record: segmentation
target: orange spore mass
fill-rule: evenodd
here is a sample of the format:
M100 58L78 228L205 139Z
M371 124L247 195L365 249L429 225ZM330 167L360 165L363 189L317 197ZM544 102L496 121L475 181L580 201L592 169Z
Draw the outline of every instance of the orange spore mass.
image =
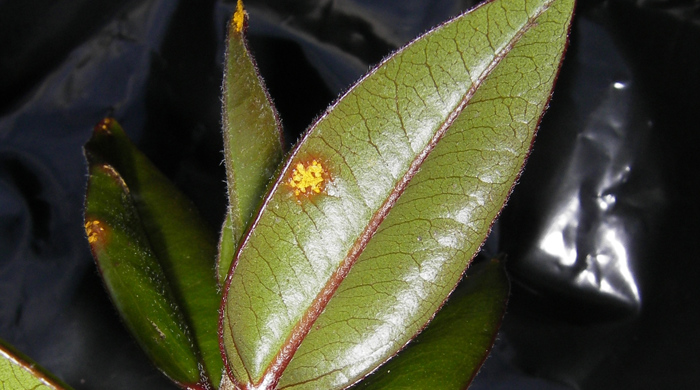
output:
M86 221L85 226L85 230L87 235L88 241L91 245L96 243L101 240L103 240L106 232L106 227L98 220L95 219Z
M313 159L307 162L297 162L287 182L287 186L292 190L297 198L308 197L315 194L319 194L324 191L328 176L326 168L317 159Z

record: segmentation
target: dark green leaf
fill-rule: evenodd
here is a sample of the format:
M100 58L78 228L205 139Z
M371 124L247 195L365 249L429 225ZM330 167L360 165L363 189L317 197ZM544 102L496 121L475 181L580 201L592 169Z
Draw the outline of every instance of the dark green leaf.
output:
M215 384L219 384L223 365L218 348L217 327L220 296L217 291L214 265L216 254L216 235L207 228L192 205L130 142L119 125L113 119L106 119L96 127L92 138L85 146L90 172L86 202L86 229L93 253L112 298L128 326L150 356L162 370L174 380L183 384L206 383L210 380ZM200 378L200 363L208 377Z
M480 246L519 176L553 87L567 39L574 0L548 0L532 1L500 0L485 3L467 15L440 26L392 56L360 82L317 121L294 150L243 242L227 281L222 322L223 343L232 379L245 388L331 389L348 387L393 355L423 328L452 290Z

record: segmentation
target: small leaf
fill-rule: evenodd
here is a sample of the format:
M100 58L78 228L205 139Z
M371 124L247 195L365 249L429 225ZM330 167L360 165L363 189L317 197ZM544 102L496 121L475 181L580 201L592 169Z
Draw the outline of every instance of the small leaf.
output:
M48 373L29 358L20 353L15 350L2 340L0 340L0 389L17 390L67 390L71 388L69 387Z
M219 384L223 365L218 347L217 326L219 300L214 265L216 254L216 236L207 227L192 205L130 142L117 122L107 118L96 127L92 138L85 146L90 172L86 202L86 230L93 253L112 298L128 326L157 366L175 381L187 385L210 382ZM200 363L208 376L200 378Z
M230 22L227 40L223 89L223 128L224 150L229 198L229 211L221 233L218 267L219 280L222 285L229 270L235 250L242 235L257 208L274 173L282 158L283 153L281 128L275 111L246 43L247 15L243 8L242 1L238 0L237 8Z
M221 328L229 375L243 389L339 389L358 381L399 350L424 327L451 292L488 233L522 169L540 119L550 97L567 40L574 0L515 1L499 0L486 3L430 32L389 58L356 85L319 119L294 150L243 241L227 281Z
M494 260L471 266L463 283L464 287L458 289L421 334L416 337L404 350L382 367L352 389L383 390L406 389L420 389L461 390L467 388L475 376L489 352L496 336L505 311L509 293L509 282L504 270L499 261Z
M115 169L110 164L91 164L86 211L86 232L95 258L110 296L130 330L153 361L165 374L178 383L196 383L200 380L197 365L196 352L190 348L191 340L183 315L174 303L175 298L162 269L149 243L128 189Z

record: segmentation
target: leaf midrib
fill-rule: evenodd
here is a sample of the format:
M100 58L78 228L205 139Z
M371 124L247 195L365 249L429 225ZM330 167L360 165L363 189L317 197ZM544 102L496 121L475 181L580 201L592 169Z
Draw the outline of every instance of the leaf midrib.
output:
M549 9L554 0L550 0L543 4L516 32L508 43L499 51L495 54L489 65L482 72L465 93L459 104L455 107L424 148L415 158L407 170L383 203L374 214L343 260L313 301L308 309L294 327L276 355L265 370L258 383L244 387L248 389L271 389L275 387L293 356L318 318L369 242L377 230L428 156L468 105L474 95L483 83L525 34L529 30L537 24L536 20ZM303 138L288 160L287 165L293 160L300 146L305 142ZM257 217L250 231L259 220ZM384 63L377 65L375 70L380 68ZM353 92L354 87L345 94ZM273 189L264 203L268 201Z

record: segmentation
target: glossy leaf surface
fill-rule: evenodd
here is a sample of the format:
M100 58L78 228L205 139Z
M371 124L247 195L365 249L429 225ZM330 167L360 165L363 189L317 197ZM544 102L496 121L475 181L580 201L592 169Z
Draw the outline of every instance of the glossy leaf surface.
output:
M214 268L216 253L216 236L205 225L192 205L130 142L119 125L113 119L107 119L96 126L93 136L85 148L89 164L89 180L86 201L86 231L91 248L111 296L124 320L156 365L174 380L184 385L212 382L219 383L223 365L218 348L217 327L217 309L221 298L217 290ZM203 366L206 377L200 378L199 364Z
M0 339L0 389L17 390L54 390L71 389L45 372L35 363L20 353L16 351Z
M222 320L223 344L230 374L241 388L322 389L345 388L363 377L392 356L426 325L458 282L468 264L483 242L521 171L541 117L549 99L566 43L574 0L513 1L499 0L488 3L435 29L392 56L350 90L316 122L294 150L237 255L232 273L228 276Z
M423 332L395 357L352 389L381 390L418 389L462 390L468 387L486 358L494 341L506 308L509 292L509 284L506 274L499 261L494 260L470 267L462 287L456 291Z
M223 89L223 131L225 160L229 198L229 211L221 233L218 267L219 280L222 284L228 272L235 250L242 235L259 205L265 190L282 158L282 134L278 119L246 43L247 16L241 1L239 0L228 30Z

